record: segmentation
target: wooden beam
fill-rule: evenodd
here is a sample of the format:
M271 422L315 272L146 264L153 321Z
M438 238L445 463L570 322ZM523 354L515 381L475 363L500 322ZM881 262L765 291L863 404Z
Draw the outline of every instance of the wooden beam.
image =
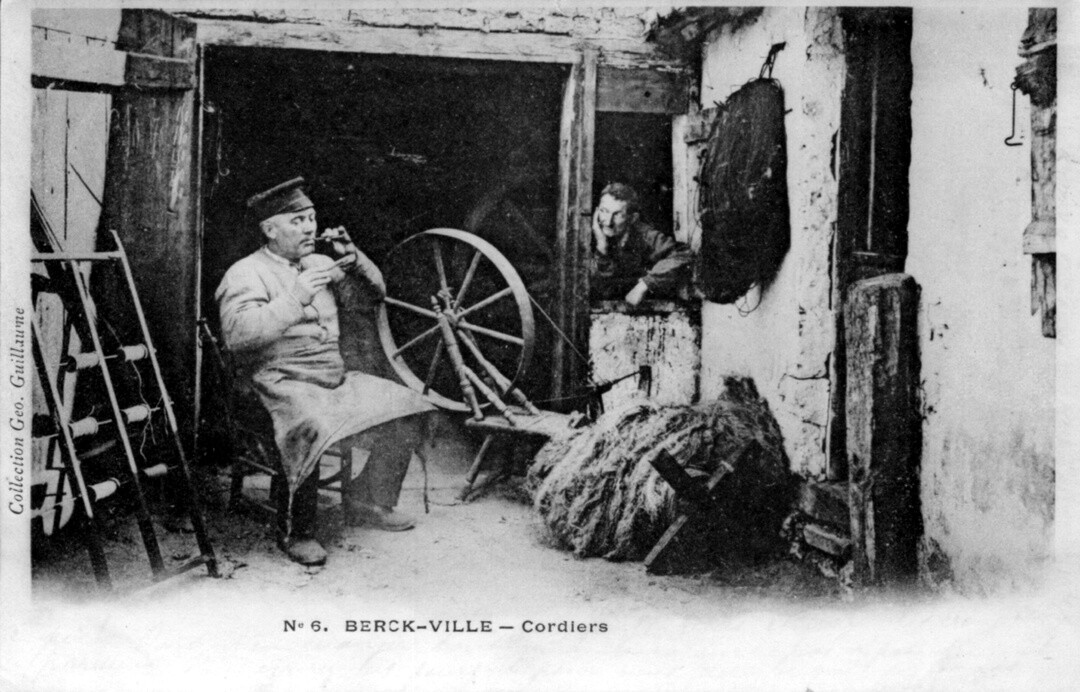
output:
M576 224L572 226L572 263L569 269L572 278L570 284L568 334L574 341L578 352L588 354L590 271L592 237L593 179L598 71L598 52L590 47L583 52L580 68L582 75L580 83L577 130L576 134L578 153L576 200L574 204L577 211ZM575 357L569 372L571 386L577 388L587 381L589 364Z
M560 123L558 170L559 174L559 188L555 238L557 298L555 308L555 321L565 333L569 315L570 239L576 232L577 219L576 196L577 177L576 170L576 122L579 117L577 95L583 71L576 65L569 73L564 89ZM567 376L569 368L567 360L569 356L562 338L554 340L552 363L553 376L550 396L554 399L561 399L568 387Z
M922 531L918 502L919 494L920 420L916 393L919 380L917 329L918 286L910 275L890 274L852 283L843 308L847 359L846 443L851 537L856 581L863 584L910 581L917 572L918 542Z
M797 502L800 510L813 519L850 530L849 495L849 490L846 482L832 482L809 479L800 488Z
M618 39L586 39L563 35L521 32L490 32L434 28L404 28L377 27L345 22L307 23L252 21L191 15L197 25L198 42L211 45L300 49L487 60L565 63L577 63L584 48L591 47L599 52L602 65L629 68L681 69L682 65L660 54L655 47L640 40Z
M125 85L142 89L193 89L195 85L195 64L193 60L161 57L150 55L128 53L125 74Z
M665 72L648 69L629 69L601 66L598 73L596 110L604 112L624 112L670 114L680 114L687 112L687 97L684 75L679 72Z
M35 39L32 46L32 76L41 78L119 87L125 84L127 56L124 52L111 49L48 41Z
M90 84L108 87L136 87L142 89L190 89L194 87L194 61L125 52L103 47L84 46L63 42L34 39L32 49L32 76L38 78Z

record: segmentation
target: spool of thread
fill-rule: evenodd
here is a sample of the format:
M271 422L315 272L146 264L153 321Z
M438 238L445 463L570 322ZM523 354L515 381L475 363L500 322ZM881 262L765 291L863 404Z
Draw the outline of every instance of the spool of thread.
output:
M111 477L110 479L91 485L89 489L92 501L97 501L108 497L114 494L119 489L119 481Z
M142 421L149 418L152 410L148 405L142 404L123 409L124 420L128 423L132 423Z
M156 478L165 475L168 471L168 466L164 462L156 465L143 469L143 473L149 478Z
M148 355L148 350L145 344L137 344L130 346L125 346L121 347L119 354L120 359L127 362L140 360L146 358Z
M79 437L96 434L99 429L99 421L92 417L88 417L70 424L70 430L73 437Z
M74 371L86 369L94 367L100 363L97 352L87 352L70 355L67 357L65 365L68 371Z

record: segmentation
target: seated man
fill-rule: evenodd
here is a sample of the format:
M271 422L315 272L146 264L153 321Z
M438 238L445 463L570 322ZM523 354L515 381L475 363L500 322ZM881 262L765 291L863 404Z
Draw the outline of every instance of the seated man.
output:
M628 185L616 182L608 185L602 191L599 203L593 217L594 251L590 268L590 295L595 300L616 300L623 298L627 303L636 306L648 295L659 298L675 298L687 284L692 256L689 247L660 232L640 219L637 193Z
M329 256L314 254L316 226L314 205L302 190L303 178L296 178L250 198L247 203L262 231L264 246L231 266L216 291L224 343L235 354L240 376L247 376L271 416L288 490L279 513L279 544L292 560L308 565L325 563L326 551L315 539L319 459L330 445L376 426L434 409L416 392L390 381L360 372L346 372L339 348L338 299L383 298L386 286L378 268L356 248L342 229L335 229L334 252L346 256L336 263ZM414 522L394 510L413 449L383 435L361 474L342 494L345 514L350 523L369 523L384 530L407 530Z

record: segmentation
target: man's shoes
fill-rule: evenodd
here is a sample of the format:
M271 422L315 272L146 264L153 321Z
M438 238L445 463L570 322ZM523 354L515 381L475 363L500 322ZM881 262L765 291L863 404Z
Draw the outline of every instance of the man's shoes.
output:
M319 542L311 537L304 539L287 539L280 542L280 546L291 560L305 566L317 566L325 564L327 557L327 552Z
M415 527L415 521L410 517L392 509L373 504L369 504L356 501L345 500L344 509L346 520L350 525L367 525L380 530L397 532L409 530Z

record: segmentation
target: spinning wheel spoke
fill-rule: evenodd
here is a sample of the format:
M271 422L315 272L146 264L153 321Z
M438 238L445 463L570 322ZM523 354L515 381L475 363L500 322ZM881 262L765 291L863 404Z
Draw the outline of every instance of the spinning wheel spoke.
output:
M499 332L495 330L482 327L461 321L459 321L460 328L506 342L521 346L525 343L522 338Z
M422 393L426 394L430 391L432 383L438 370L438 367L442 359L443 353L445 346L444 342L440 340L437 344L435 352L428 370L427 376L424 382Z
M459 307L462 303L473 279L482 256L479 251L474 251L469 266L463 279L454 303L455 308Z
M402 381L443 409L479 412L468 392L480 392L480 404L496 399L522 376L532 356L535 336L531 301L522 280L506 258L488 242L472 234L454 229L433 229L408 238L390 252L381 263L387 282L387 297L379 307L378 330L384 353ZM481 297L467 307L462 307L470 294ZM452 345L465 359L455 357ZM488 376L495 385L489 389ZM470 367L478 368L469 376Z
M449 288L446 271L443 259L441 242L437 239L434 239L433 246L434 258L441 289L449 296Z
M439 332L440 327L437 325L423 332L412 339L402 346L398 348L391 354L391 359L396 358L405 351L417 345L426 339L431 337Z
M480 310L498 301L505 297L512 295L513 290L508 287L486 298L458 313L458 317L461 318Z
M420 307L392 297L386 296L383 301L389 305L416 313L433 319L437 319L437 314L430 309Z

